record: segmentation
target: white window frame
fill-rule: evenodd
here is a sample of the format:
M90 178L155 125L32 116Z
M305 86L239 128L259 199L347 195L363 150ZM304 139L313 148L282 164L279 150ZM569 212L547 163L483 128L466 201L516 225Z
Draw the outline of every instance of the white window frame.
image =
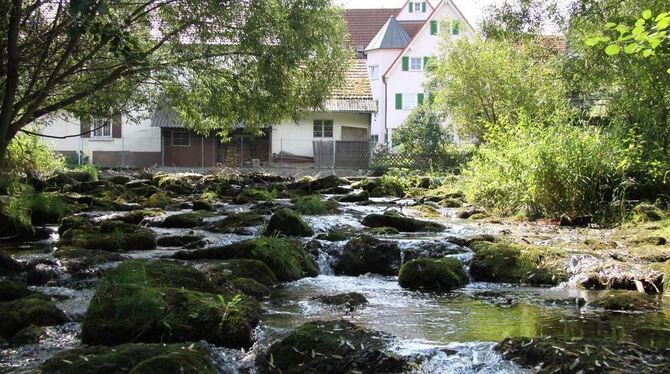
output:
M412 110L418 106L418 94L414 93L410 94L403 94L402 99L402 109L406 111L407 110Z
M173 130L171 133L171 143L170 143L172 147L190 147L191 145L191 134L187 131ZM175 135L176 133L185 134L187 135L188 143L189 144L175 144Z
M378 80L380 77L380 66L378 65L371 65L370 67L369 65L370 79L373 80Z
M334 138L334 120L325 119L327 120L321 119L317 119L313 121L313 137L321 139L330 139ZM326 129L329 124L330 126L330 135L327 135L327 131ZM320 127L320 131L318 133L314 130L318 127Z
M112 122L109 118L96 117L91 120L91 129L93 130L91 133L91 138L103 139L107 139L112 137Z
M409 65L409 71L414 72L418 72L423 71L424 68L423 63L423 57L410 57ZM414 62L418 60L419 64L419 69L415 68L414 63Z

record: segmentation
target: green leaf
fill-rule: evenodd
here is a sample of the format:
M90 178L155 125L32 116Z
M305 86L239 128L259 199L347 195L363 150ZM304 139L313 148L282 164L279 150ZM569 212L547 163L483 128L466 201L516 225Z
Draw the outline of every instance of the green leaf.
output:
M652 16L652 11L648 9L643 12L643 18L646 19L650 19Z
M631 28L625 25L621 24L617 26L616 29L620 34L624 34L628 32L630 29Z
M667 71L670 75L670 67Z
M661 13L655 18L655 22L657 22L664 18L668 17L670 14L670 13L664 12L662 13Z
M634 44L629 44L624 48L624 52L627 54L634 54L638 52L639 48L637 44L633 43Z
M643 57L647 58L648 57L649 57L654 54L654 51L650 49L647 49L643 51Z
M642 26L636 26L631 32L633 36L636 36L640 34L645 31L645 28Z
M610 56L613 56L618 54L621 52L621 48L619 45L615 44L611 44L605 49L605 53Z
M590 37L585 40L585 44L590 47L592 47L600 43L601 42L600 37Z
M608 22L607 24L606 22L605 28L608 29L614 29L617 25L616 23L612 22Z
M657 23L656 27L658 31L667 29L670 25L670 17L665 17L667 18L663 18Z
M642 26L647 22L643 19L638 19L635 24L636 27Z

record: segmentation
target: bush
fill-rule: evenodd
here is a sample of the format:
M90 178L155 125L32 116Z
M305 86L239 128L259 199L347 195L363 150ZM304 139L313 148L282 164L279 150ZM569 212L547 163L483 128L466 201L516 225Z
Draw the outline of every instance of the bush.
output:
M29 134L19 133L9 144L6 156L2 166L11 171L22 173L36 172L42 174L46 174L65 169L65 159L60 155L55 152L52 146L40 138Z
M466 194L471 201L504 215L523 214L529 218L542 216L557 217L563 213L572 214L596 214L609 217L613 212L613 203L618 203L629 196L633 186L644 182L631 176L645 167L634 152L618 134L600 128L565 125L543 126L522 117L519 124L493 127L488 137L489 142L481 147L466 171ZM642 178L648 180L654 176L648 175Z
M315 195L313 196L299 197L292 200L294 210L305 215L322 215L337 213L338 203L335 201L330 201L324 200L320 195Z

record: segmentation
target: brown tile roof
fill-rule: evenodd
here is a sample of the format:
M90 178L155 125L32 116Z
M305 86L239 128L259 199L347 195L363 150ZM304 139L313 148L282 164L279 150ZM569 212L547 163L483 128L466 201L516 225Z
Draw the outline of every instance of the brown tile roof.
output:
M410 22L406 21L401 21L399 22L401 26L407 33L410 37L411 38L413 38L420 29L422 26L424 22L422 21L417 21L419 22L413 21Z
M324 107L327 111L338 112L377 112L377 105L373 98L366 62L363 60L354 60L346 75L346 79L343 85L333 91L332 98L324 103Z
M395 16L399 13L400 9L346 9L344 15L349 34L350 45L356 48L360 47L365 48L375 36L388 20L391 16Z

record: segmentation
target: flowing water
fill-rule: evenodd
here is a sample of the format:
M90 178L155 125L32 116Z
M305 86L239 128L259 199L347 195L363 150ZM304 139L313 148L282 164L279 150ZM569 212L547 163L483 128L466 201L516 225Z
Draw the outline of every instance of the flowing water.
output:
M603 342L631 341L647 347L667 347L670 343L670 308L651 313L610 313L583 305L596 294L565 285L549 288L474 282L454 292L443 294L420 293L399 288L397 277L366 275L357 277L335 276L330 266L332 260L325 250L320 250L317 258L322 275L278 286L270 299L264 302L265 313L257 330L258 340L250 353L213 347L222 373L254 372L254 354L307 321L344 318L364 327L388 333L395 337L389 340L389 350L401 355L421 358L415 372L420 373L521 373L526 371L503 359L492 349L495 343L506 337L558 336L572 338L593 338ZM452 218L452 210L442 210L442 217L434 219L448 226L448 231L438 234L414 234L387 236L382 239L398 241L402 250L421 243L432 242L444 243L445 237L489 233L533 238L535 242L560 243L573 241L586 235L603 236L606 232L578 232L527 224L479 224ZM28 372L54 353L79 346L80 322L47 328L47 337L39 344L0 350L0 372ZM80 321L95 290L97 275L93 270L88 277L74 279L61 273L45 285L34 289L54 296L59 306L75 321ZM340 215L306 218L318 233L340 226L360 227L362 215L381 212L392 207L411 214L410 201L392 201L388 199L376 199L372 205L345 204ZM51 240L20 248L5 247L20 260L38 262L46 269L57 272L63 266L51 255L58 237L54 234ZM190 231L206 237L209 245L223 245L247 239L259 232L260 228L251 229L250 235L216 234L198 230L163 229L153 228L160 236L182 234ZM367 298L368 304L353 310L324 305L314 298L323 295L332 295L356 291ZM130 258L161 258L173 253L178 249L158 248L158 250L127 253ZM448 255L458 258L466 264L472 255L468 249L457 247ZM220 211L222 215L232 211L244 211L249 206L224 206ZM341 248L345 244L321 241L322 245L331 250ZM115 212L99 212L92 215L101 219L108 218ZM103 265L102 269L117 265L111 263Z

